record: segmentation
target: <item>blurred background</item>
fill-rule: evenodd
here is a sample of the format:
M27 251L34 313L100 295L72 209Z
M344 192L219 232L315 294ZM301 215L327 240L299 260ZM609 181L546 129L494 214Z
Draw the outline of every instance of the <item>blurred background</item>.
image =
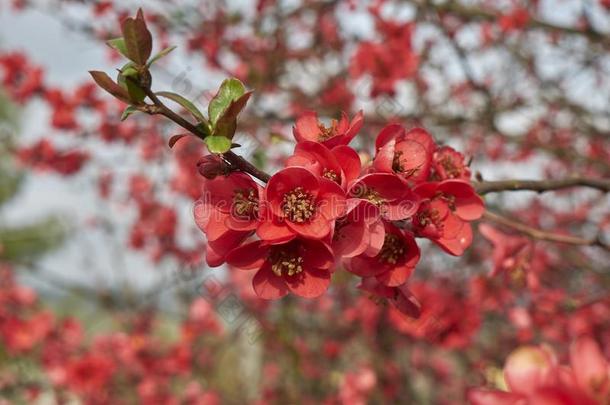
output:
M296 1L250 0L228 1L145 1L0 0L0 398L7 403L291 403L465 403L464 391L471 386L504 387L501 370L505 356L521 344L547 342L563 357L570 340L584 332L603 342L610 342L610 257L606 249L541 242L489 222L475 226L475 242L463 257L451 257L422 242L422 258L410 286L422 303L422 317L414 321L355 290L356 279L338 272L329 293L314 301L289 297L273 303L257 299L250 285L252 274L227 268L209 269L204 263L205 238L193 221L193 204L202 190L196 162L207 152L199 140L183 139L171 150L166 141L180 130L158 117L135 114L121 122L124 105L94 86L87 70L113 72L124 63L104 41L120 36L120 21L142 7L158 51L171 44L179 47L153 67L153 89L177 92L204 108L224 78L235 75L255 92L239 123L236 152L272 173L293 150L292 123L301 112L314 109L325 120L364 110L365 125L355 141L365 162L370 159L376 134L388 122L427 127L437 141L463 151L478 179L549 179L576 176L607 179L610 175L610 2L604 0ZM584 188L547 193L513 192L488 194L485 201L490 210L549 232L610 240L610 202L606 193Z

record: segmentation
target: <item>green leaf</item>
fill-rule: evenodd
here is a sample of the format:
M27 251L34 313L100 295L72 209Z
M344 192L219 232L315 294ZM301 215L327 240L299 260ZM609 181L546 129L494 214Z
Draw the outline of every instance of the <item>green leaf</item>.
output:
M121 118L121 121L123 121L129 117L132 114L138 111L139 111L136 106L130 105L123 111Z
M144 90L136 83L132 80L126 80L125 84L131 101L135 104L139 105L143 103L144 99L146 98L146 94Z
M135 67L131 62L128 66L124 67L121 71L121 75L125 77L131 77L136 78L139 74L138 70Z
M106 73L98 71L91 71L89 72L97 84L110 94L124 102L129 103L129 95L126 89L122 87L118 84L113 81Z
M206 121L206 122L198 124L197 127L206 137L211 135L212 131L210 127L209 122Z
M207 145L208 149L211 153L225 153L231 149L231 140L225 137L221 136L207 136L204 141Z
M199 110L192 102L180 95L172 92L161 91L163 92L157 92L156 95L167 98L179 104L188 111L200 122L208 122L203 115Z
M252 93L251 90L230 103L218 120L214 128L214 136L223 136L232 139L235 133L237 126L237 117L246 104Z
M126 53L131 60L141 66L145 65L152 51L152 36L145 23L141 10L139 9L137 19L128 18L123 22L122 27L123 36L126 48Z
M137 84L137 71L133 62L129 62L121 68L117 80L119 85L123 87L127 91L130 103L138 105L142 104L142 103L146 96L146 94L142 88ZM133 73L135 70L135 74Z
M110 40L106 42L110 47L116 50L124 56L128 58L127 47L126 49L125 41L123 37L118 37L120 38L115 38Z
M215 125L218 120L225 110L230 106L231 102L241 97L245 92L245 88L241 81L235 78L231 78L223 81L217 93L211 101L208 107L208 113L209 119L212 125Z
M167 55L175 49L177 48L176 46L172 46L164 49L151 58L148 62L147 65L149 67L154 63Z
M40 255L57 247L65 240L69 230L65 223L60 218L54 217L49 217L38 222L21 227L9 227L0 229L0 244L4 247L0 254L0 261L8 261L17 262L21 260L31 260L35 257Z

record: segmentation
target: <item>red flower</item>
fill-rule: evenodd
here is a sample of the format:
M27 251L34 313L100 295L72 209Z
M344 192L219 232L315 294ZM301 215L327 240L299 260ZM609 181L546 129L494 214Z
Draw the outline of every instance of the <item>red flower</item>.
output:
M229 251L237 246L248 236L252 234L257 225L261 188L247 175L243 173L232 173L228 176L223 176L210 180L206 180L204 184L204 196L195 203L195 221L208 238L206 261L212 267L218 266L224 262L224 258Z
M417 210L419 202L418 198L410 189L404 181L394 174L384 173L373 173L361 177L350 187L348 195L352 198L367 200L379 208L382 216L390 221L397 220L402 220L413 216Z
M460 256L472 241L472 229L468 222L480 218L484 211L484 202L476 193L470 184L461 180L446 180L439 183L425 183L418 186L413 190L423 200L417 213L413 218L413 228L417 236L429 238L450 254Z
M66 371L67 375L67 385L77 392L93 394L107 387L114 373L115 365L106 355L89 353L68 363Z
M587 336L582 336L573 343L570 349L570 361L575 380L578 386L592 397L601 400L610 398L610 362L605 358L601 349L595 340Z
M361 277L376 277L378 281L387 286L394 287L404 284L411 274L420 258L420 251L412 234L408 232L404 232L395 226L389 223L385 223L385 231L384 242L382 247L378 254L373 257L362 255L352 258L348 263L347 270Z
M529 267L529 258L531 254L531 243L526 237L519 235L508 235L487 224L480 224L478 228L481 234L489 241L493 244L494 248L492 256L493 262L493 269L490 275L495 276L502 273L510 274L513 271L521 271L525 268Z
M44 138L29 147L24 147L18 150L17 155L21 163L41 171L54 171L65 176L76 174L90 158L87 152L75 149L66 151L58 150L52 142Z
M464 163L464 155L448 146L443 146L434 153L432 166L434 171L434 178L438 180L455 179L470 180L471 174L469 167Z
M361 168L361 163L358 154L350 147L346 145L340 145L335 147L331 150L322 144L310 141L302 141L296 145L294 153L287 161L287 166L298 166L306 168L318 176L326 178L340 185L345 189L347 185L357 178L360 174Z
M336 221L333 236L332 248L336 256L345 258L354 257L363 254L370 256L376 256L382 248L385 234L384 224L380 216L379 208L367 200L349 199L347 204L348 206L346 215Z
M287 243L274 245L261 241L252 242L239 247L230 252L227 258L227 263L237 268L247 270L258 270L252 281L255 292L260 297L266 299L274 299L279 298L291 292L300 296L310 298L319 296L325 292L330 283L331 268L334 263L334 258L331 250L326 244L320 241L297 238Z
M400 23L392 21L384 21L377 14L376 27L382 38L379 42L364 41L360 42L350 62L350 75L355 78L368 74L372 79L371 97L376 97L382 94L393 96L397 82L411 78L416 74L419 63L419 56L413 51L412 40L413 23Z
M330 127L324 126L318 119L317 113L312 111L306 111L296 120L296 124L293 128L293 134L297 142L310 141L321 143L330 148L340 145L348 145L363 125L363 115L362 111L358 112L351 122L349 120L346 114L343 112L339 121L332 119Z
M345 213L345 193L336 183L325 178L318 177L308 170L300 167L289 167L278 172L268 182L265 192L267 206L264 212L265 216L257 229L257 233L263 240L272 241L283 238L285 234L301 235L308 238L317 239L322 239L330 234L334 220Z
M421 128L415 128L407 132L400 124L391 124L382 129L378 135L376 141L376 156L373 164L376 171L390 173L394 173L411 182L418 183L425 181L429 177L431 167L432 157L436 147L434 141L428 132Z
M401 332L420 340L426 340L432 343L448 348L459 348L468 346L480 326L480 309L475 302L453 286L446 283L433 284L417 282L409 282L409 289L417 298L421 305L421 315L416 319L406 318L403 311L391 309L389 313L389 320L394 327Z
M375 277L367 277L362 279L362 281L358 286L358 288L371 294L378 299L387 299L397 310L406 315L413 318L418 318L421 313L421 305L405 284L397 287L389 287L380 283Z

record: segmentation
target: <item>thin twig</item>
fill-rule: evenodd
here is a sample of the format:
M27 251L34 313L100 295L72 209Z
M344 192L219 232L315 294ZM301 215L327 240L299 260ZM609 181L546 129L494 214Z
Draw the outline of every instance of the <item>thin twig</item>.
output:
M565 244L581 246L597 246L609 251L610 251L610 245L603 242L600 238L588 239L576 236L562 234L545 231L532 227L487 210L482 217L486 219L516 230L534 239Z
M149 113L160 113L196 136L202 139L206 136L201 129L191 123L167 107L155 94L150 88L143 88L146 94L158 109L157 111L149 111ZM223 154L224 159L230 164L233 170L240 171L248 173L264 182L268 182L271 176L267 173L259 169L242 157L231 151L229 151Z
M599 179L579 177L549 180L513 180L491 181L482 181L473 183L477 193L482 195L493 192L512 191L523 191L521 190L535 191L540 193L548 191L557 190L578 186L594 188L606 192L610 192L610 179Z
M605 46L610 45L610 36L605 33L596 30L589 26L582 29L573 27L555 25L532 16L530 16L527 24L529 28L542 29L551 32L583 36L587 38L592 42L601 44ZM484 9L473 6L466 6L452 0L444 3L438 4L430 2L425 3L426 6L435 8L438 12L447 12L457 16L471 20L480 19L480 20L497 21L501 15L497 12Z

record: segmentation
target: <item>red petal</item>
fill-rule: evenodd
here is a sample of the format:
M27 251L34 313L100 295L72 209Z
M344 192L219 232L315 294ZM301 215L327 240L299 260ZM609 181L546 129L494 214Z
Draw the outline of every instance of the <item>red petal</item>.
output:
M278 299L288 294L289 290L283 278L275 275L271 269L271 265L267 263L254 275L252 282L255 293L261 298L266 299Z
M277 217L260 222L258 225L256 232L259 237L271 244L283 243L291 240L296 237L296 233L286 225L286 222L280 222Z
M363 112L361 109L354 117L350 123L349 127L341 138L341 144L346 145L350 143L351 141L357 134L360 130L363 124L364 118Z
M342 227L335 233L332 247L334 252L337 256L349 258L360 255L368 248L370 237L366 224L362 221L354 223L350 223Z
M381 197L389 201L398 200L404 195L408 187L397 175L389 173L373 173L362 176L350 189L350 195L356 197L370 189L375 191L380 194Z
M195 221L198 226L205 234L208 241L214 241L230 231L225 224L228 214L220 212L214 209L211 204L199 200L195 203L194 212Z
M375 277L365 277L357 287L359 289L375 295L380 297L389 298L394 298L396 294L396 288L387 287L379 283Z
M382 249L385 237L385 227L382 221L380 220L370 225L369 229L370 241L369 246L365 253L368 256L376 256Z
M405 129L399 124L389 124L381 130L376 139L375 145L377 151L391 140L403 136L405 133Z
M229 216L228 214L225 214L218 211L214 211L208 222L206 230L206 235L208 242L212 242L217 240L227 233L229 232L238 231L236 230L232 230L227 227L226 223Z
M320 296L327 290L330 283L330 273L328 270L306 269L300 273L293 276L286 276L284 279L290 291L299 296L307 298L314 298Z
M457 235L453 238L447 238L443 237L432 241L436 243L448 253L455 256L460 256L464 253L465 249L469 247L472 241L472 231L471 226L467 223L463 223L462 227Z
M285 221L285 224L295 233L301 235L306 238L315 239L322 239L328 236L331 230L331 225L329 220L325 218L322 214L317 213L306 222L300 223Z
M364 256L359 256L351 259L346 267L348 271L361 277L371 277L377 275L385 270L379 263L375 258Z
M305 141L306 140L313 141L317 141L319 136L321 132L319 127L319 123L317 113L313 111L306 111L296 120L296 124L293 130L293 134L297 142Z
M250 234L250 232L233 231L229 230L216 240L212 241L208 241L207 248L208 255L206 259L210 267L215 267L223 263L227 254L229 253L247 238Z
M225 222L226 227L233 230L240 230L244 231L248 230L255 230L257 226L257 222L254 220L248 220L241 218L236 217L232 215L227 215Z
M434 140L430 134L426 130L422 128L414 128L410 130L405 134L405 139L412 140L417 142L424 146L430 156L432 156L436 149L436 144Z
M196 224L202 232L206 232L207 225L212 214L213 210L210 204L205 202L202 200L197 200L194 205L194 218Z
M527 399L520 395L503 391L478 389L469 389L467 396L468 400L471 405L515 405L526 400Z
M465 220L470 221L478 219L482 216L485 210L484 202L481 197L477 195L472 186L467 182L460 180L446 180L439 184L438 189L444 193L455 196L456 215Z
M209 244L206 247L206 257L205 257L207 265L210 267L217 267L221 265L225 262L225 255L215 251L214 250Z
M383 206L384 214L385 217L390 220L401 220L411 218L417 211L419 207L419 198L414 194L408 191L408 194L403 198L397 201L394 201Z
M422 198L433 198L436 193L437 188L439 183L435 182L428 182L417 185L413 188L413 192L415 193Z
M360 158L356 151L350 147L346 145L341 145L332 149L332 152L336 158L343 171L344 175L344 186L346 186L354 180L360 175L361 169L361 163Z
M412 273L415 268L411 266L404 265L395 267L376 276L379 281L383 284L389 287L396 287L401 285L405 283L408 279Z
M316 211L328 219L335 219L345 214L347 202L346 203L345 193L341 187L335 182L322 178L320 181L320 187L317 202Z
M263 241L253 241L255 242L248 243L232 250L227 256L227 263L230 265L240 269L249 270L261 268L266 259L269 252L269 246L265 245Z
M404 314L410 317L414 318L418 318L421 314L421 304L411 292L406 285L401 286L396 288L398 293L392 302L397 309Z
M510 388L512 392L525 395L531 395L539 388L554 383L556 378L554 361L549 352L539 347L531 346L524 346L512 352L507 359L504 369L504 376L507 384Z
M590 393L594 393L595 387L603 387L608 383L609 377L609 365L596 341L589 337L582 336L573 343L570 349L570 359L572 367L576 372L575 374L580 386Z
M395 149L395 153L401 152L399 160L405 172L415 171L407 178L412 181L425 181L429 174L432 161L432 154L426 150L425 146L416 141L410 140L405 140L401 142L397 142Z
M300 251L300 255L304 258L304 263L307 268L326 269L330 269L334 264L334 256L332 250L323 242L315 240L302 240L299 247Z
M253 190L258 197L258 186L248 174L241 173L232 173L227 176L221 176L217 177L212 180L206 180L203 187L204 193L202 199L209 202L218 210L225 212L230 212L233 207L235 191L244 191Z
M388 173L393 173L393 166L396 142L394 139L391 139L378 150L373 162L373 166L376 171Z

